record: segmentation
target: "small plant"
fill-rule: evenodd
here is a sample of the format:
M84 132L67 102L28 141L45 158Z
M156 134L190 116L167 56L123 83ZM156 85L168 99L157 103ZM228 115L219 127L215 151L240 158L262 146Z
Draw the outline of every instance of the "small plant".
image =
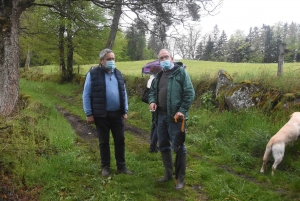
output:
M207 92L203 93L200 97L201 100L203 105L204 105L205 108L209 110L214 108L214 106L213 99L214 101L213 95L213 91L209 90Z
M194 127L195 125L195 128L198 124L199 126L200 118L200 117L196 115L195 115L191 117L190 117L188 121L187 122L188 126L190 127Z

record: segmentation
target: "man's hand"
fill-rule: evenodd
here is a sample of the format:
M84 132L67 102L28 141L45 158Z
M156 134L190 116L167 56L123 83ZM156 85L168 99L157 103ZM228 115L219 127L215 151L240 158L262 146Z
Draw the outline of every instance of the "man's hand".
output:
M177 112L174 117L174 119L184 119L184 114L180 113L182 112Z
M128 116L127 114L124 114L123 117L125 121L127 120Z
M89 116L87 117L86 118L87 124L93 124L94 122L94 117L93 116Z
M149 108L151 112L155 112L157 108L157 107L156 103L151 103L149 106Z

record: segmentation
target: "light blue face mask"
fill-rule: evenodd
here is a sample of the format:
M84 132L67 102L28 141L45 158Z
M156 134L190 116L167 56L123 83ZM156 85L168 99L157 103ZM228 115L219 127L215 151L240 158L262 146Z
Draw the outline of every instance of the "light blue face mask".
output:
M163 60L165 61L161 61L160 64L160 65L164 71L169 70L171 66L171 64L170 60Z
M109 70L111 70L115 69L115 62L113 61L106 61L106 66L105 67Z

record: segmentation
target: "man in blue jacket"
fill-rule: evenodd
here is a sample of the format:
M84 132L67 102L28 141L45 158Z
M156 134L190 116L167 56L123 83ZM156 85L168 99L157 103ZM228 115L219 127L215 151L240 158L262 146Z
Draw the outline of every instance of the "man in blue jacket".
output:
M188 111L194 98L195 94L193 86L189 76L183 67L181 62L174 62L173 58L170 51L166 49L161 49L158 54L158 57L162 71L158 73L156 78L151 86L149 97L149 107L150 111L155 111L157 119L157 129L159 150L162 154L162 158L165 169L165 173L163 177L157 180L160 182L165 182L173 179L173 168L171 147L177 155L180 154L177 169L178 173L177 182L174 189L181 189L185 186L186 158L186 148L184 143L179 153L179 146L175 142L181 132L181 123L176 123L173 119L183 119L187 120L188 116Z
M128 105L127 95L124 80L120 71L115 67L115 56L112 50L108 49L105 49L100 52L100 65L92 68L87 74L82 97L83 101L83 105L87 123L90 124L95 123L99 140L100 153L102 170L102 176L106 177L110 175L110 147L109 142L110 130L114 139L115 156L117 168L117 173L130 174L134 174L126 168L125 159L125 146L124 125L124 121L127 119Z

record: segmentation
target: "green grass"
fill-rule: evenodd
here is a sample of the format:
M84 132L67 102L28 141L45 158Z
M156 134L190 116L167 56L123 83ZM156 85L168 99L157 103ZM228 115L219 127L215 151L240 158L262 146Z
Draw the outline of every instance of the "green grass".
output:
M219 70L224 70L235 77L242 77L255 76L260 75L256 72L269 72L267 73L274 76L278 75L277 74L278 63L269 63L265 64L261 63L240 63L218 62L207 61L189 60L179 60L182 62L188 67L186 69L193 78L198 78L198 75L208 74L212 76L216 76ZM154 60L144 60L142 61L120 62L116 62L117 68L121 70L123 74L131 76L140 76L142 67L147 63ZM283 73L296 73L300 71L300 63L284 63ZM50 66L45 66L41 67L44 73L51 73L58 72L58 66L48 65ZM84 75L90 68L91 66L95 66L99 64L92 64L90 65L84 65L80 66L80 73ZM78 66L74 66L74 72L78 72Z
M134 172L134 176L112 174L109 178L102 178L100 168L98 143L97 139L90 142L78 138L69 124L60 113L55 109L56 104L85 119L81 101L82 86L69 84L57 84L49 82L32 82L21 78L20 87L21 93L30 96L28 107L24 110L14 119L5 119L5 125L12 125L7 133L1 133L0 156L1 174L7 173L12 174L16 187L28 186L28 192L34 193L34 189L39 189L35 196L40 200L159 200L299 200L299 188L300 162L299 157L300 144L296 141L293 147L287 145L284 160L278 167L275 176L271 176L272 157L263 176L259 172L265 147L269 138L277 132L279 128L285 124L291 111L278 112L270 114L265 114L255 108L246 110L220 112L212 107L204 108L194 104L190 111L187 132L186 143L188 151L187 162L186 187L183 191L174 191L172 182L160 184L154 181L163 175L163 167L160 154L148 154L149 143L147 138L126 131L126 160L128 168ZM138 96L130 96L129 101L129 118L127 123L150 132L151 116L147 104L143 103ZM266 65L260 64L239 64L192 61L184 61L193 79L198 76L193 65L199 64L203 69L199 74L206 72L212 75L222 67L233 75L240 65L250 66L256 77L262 76L255 69ZM142 67L142 62L124 62L122 72L132 80L137 76L141 75L135 72ZM240 69L239 73L240 77L246 77L250 75L240 74L243 71L251 73L250 69ZM290 64L295 71L299 64ZM113 156L113 142L111 138L111 155ZM114 160L112 160L113 173L116 169Z
M270 63L266 64L260 63L240 63L218 62L207 61L189 60L180 60L187 66L186 70L190 75L192 80L196 82L203 80L212 79L218 77L218 70L224 70L228 72L228 74L232 76L234 82L241 82L246 80L250 80L254 82L258 82L262 84L266 87L275 87L283 91L291 92L295 92L300 90L299 82L300 76L300 63L285 63L283 69L283 74L281 77L277 77L277 73L278 63ZM144 65L153 60L146 60L142 61L122 62L115 63L117 67L125 76L136 77L142 77L141 70ZM49 65L49 66L38 67L45 73L58 73L58 66ZM95 66L99 64L93 64L89 65L83 65L79 67L79 73L84 76L87 73L91 66ZM74 72L78 74L78 66L74 66ZM149 75L144 75L145 78L148 79Z

